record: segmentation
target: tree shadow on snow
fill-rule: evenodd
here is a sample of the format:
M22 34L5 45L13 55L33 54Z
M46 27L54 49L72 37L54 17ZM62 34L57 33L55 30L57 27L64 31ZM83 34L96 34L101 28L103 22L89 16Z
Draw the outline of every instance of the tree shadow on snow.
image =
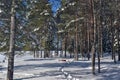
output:
M47 63L41 64L37 63L39 64L32 64L20 65L14 67L15 70L31 70L37 68L49 68L60 67L60 65L66 65L64 63L60 64L62 63Z
M16 80L21 80L28 79L41 78L42 77L43 78L53 76L54 77L62 74L58 71L54 71L56 70L52 71L49 71L43 72L39 74L35 74L34 76L25 77L17 79L13 79Z
M107 70L103 70L101 74L100 73L101 79L98 80L120 80L120 69L116 69L112 70L114 69L111 69Z
M91 63L81 62L74 62L70 63L48 63L38 64L40 63L36 64L32 64L20 65L14 67L15 70L29 70L37 68L39 69L40 68L49 68L62 67L62 66L65 67L78 67L78 68L82 67L86 68L84 67L88 67L92 64Z
M5 70L8 68L1 66L0 67L0 71Z
M119 69L120 65L120 62L117 62L116 64L113 62L101 62L101 66L101 73L97 75L101 77L100 79L96 79L99 80L120 80L120 67ZM104 66L102 66L102 65L106 65Z
M41 68L54 68L52 69L57 68L58 68L57 70L55 69L56 70L47 71L40 73L34 76L27 77L18 79L14 79L16 80L29 79L33 78L37 78L49 76L55 76L62 75L62 72L59 71L59 68L62 67L62 66L66 68L70 67L74 68L79 67L77 68L84 67L88 67L92 64L85 62L78 62L64 63L59 63L55 62L57 63L51 63L37 64L31 64L21 65L15 66L15 68L13 69L17 70L28 71L33 69L33 71L36 67L38 69L36 70L41 70ZM89 74L89 72L86 72L86 74ZM70 73L72 74L71 71ZM75 74L74 72L73 74Z
M42 61L45 60L43 61L48 60L54 60L56 59L48 58L44 58L46 59L43 58L39 59L28 59L23 61Z

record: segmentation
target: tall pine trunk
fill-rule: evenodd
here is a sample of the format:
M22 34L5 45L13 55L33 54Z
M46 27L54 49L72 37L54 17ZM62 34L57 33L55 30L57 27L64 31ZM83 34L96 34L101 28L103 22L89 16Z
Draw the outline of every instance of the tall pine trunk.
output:
M118 61L120 61L120 29L118 25L118 29L116 30L118 30L117 34L118 44Z
M100 46L101 48L100 44L100 40L101 42L100 37L100 26L97 25L97 35L98 41L97 45L98 43L97 48L97 52L98 56L97 54L98 60L98 73L100 73Z
M16 1L12 0L12 4L11 15L11 21L10 34L10 43L9 50L8 63L7 77L7 79L5 80L13 80L14 66L14 51L15 37L15 17L14 13L15 9L14 11L15 2Z
M75 60L79 61L78 60L78 33L77 29L78 31L77 26L76 24L76 35L74 36L76 36L75 40L76 38L75 43Z
M76 25L76 27L75 40L75 60L78 61L78 32L77 21L75 27Z
M94 11L95 13L94 8L94 0L90 0L91 8L91 19L92 17L91 21L92 20L93 34L93 38L92 51L91 49L92 53L92 73L95 74L95 53L96 39L96 26L95 19L95 15Z
M103 23L102 25L103 18L103 14L102 16L103 10L102 9L103 5L103 1L101 0L100 0L100 57L103 57L103 39L102 41L103 37Z
M116 63L116 59L115 50L114 44L115 40L114 42L115 29L113 26L114 26L113 23L114 16L112 14L111 19L111 29L112 41L111 47L112 49L112 58L114 61L114 63Z
M65 46L64 44L65 52L64 56L66 59L67 55L67 32L65 32Z

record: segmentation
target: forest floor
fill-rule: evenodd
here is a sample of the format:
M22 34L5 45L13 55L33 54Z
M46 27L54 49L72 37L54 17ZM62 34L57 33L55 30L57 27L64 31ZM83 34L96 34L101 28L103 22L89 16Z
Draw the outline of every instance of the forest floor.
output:
M102 58L101 59L101 73L98 73L97 70L97 58L96 61L96 74L94 75L92 75L91 70L91 59L90 61L86 60L73 61L73 59L55 58L48 58L42 59L44 58L38 58L34 59L33 56L29 55L24 55L26 56L19 56L15 57L15 61L14 76L14 80L120 80L120 62L114 63L110 56L106 56ZM5 63L1 62L0 63L0 80L5 80L7 71L7 61L3 62Z

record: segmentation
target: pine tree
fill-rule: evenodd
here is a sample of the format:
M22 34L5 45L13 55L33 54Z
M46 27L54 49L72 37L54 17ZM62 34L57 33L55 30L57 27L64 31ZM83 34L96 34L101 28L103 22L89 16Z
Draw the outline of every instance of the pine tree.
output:
M34 48L38 48L39 51L39 48L42 48L47 51L50 51L50 49L52 49L54 45L53 46L53 41L54 35L53 35L55 32L55 23L52 12L50 2L49 4L48 0L42 0L34 1L35 0L31 1L29 13L28 20L29 23L28 24L29 29L27 28L29 30L27 30L30 35L31 33L31 36L29 36L30 41L36 44L35 45L36 47ZM32 35L36 36L36 38L33 38ZM40 46L40 42L42 42L41 44ZM45 53L47 54L49 52ZM30 31L32 32L29 32Z

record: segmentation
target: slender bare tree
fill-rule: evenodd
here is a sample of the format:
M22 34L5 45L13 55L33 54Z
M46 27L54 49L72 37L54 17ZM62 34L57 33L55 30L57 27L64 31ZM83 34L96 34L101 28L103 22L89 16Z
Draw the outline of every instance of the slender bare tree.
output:
M9 50L8 63L7 77L7 79L5 80L13 80L14 66L14 46L15 42L14 44L15 40L15 0L12 0L11 14L11 20L10 33L10 43Z

